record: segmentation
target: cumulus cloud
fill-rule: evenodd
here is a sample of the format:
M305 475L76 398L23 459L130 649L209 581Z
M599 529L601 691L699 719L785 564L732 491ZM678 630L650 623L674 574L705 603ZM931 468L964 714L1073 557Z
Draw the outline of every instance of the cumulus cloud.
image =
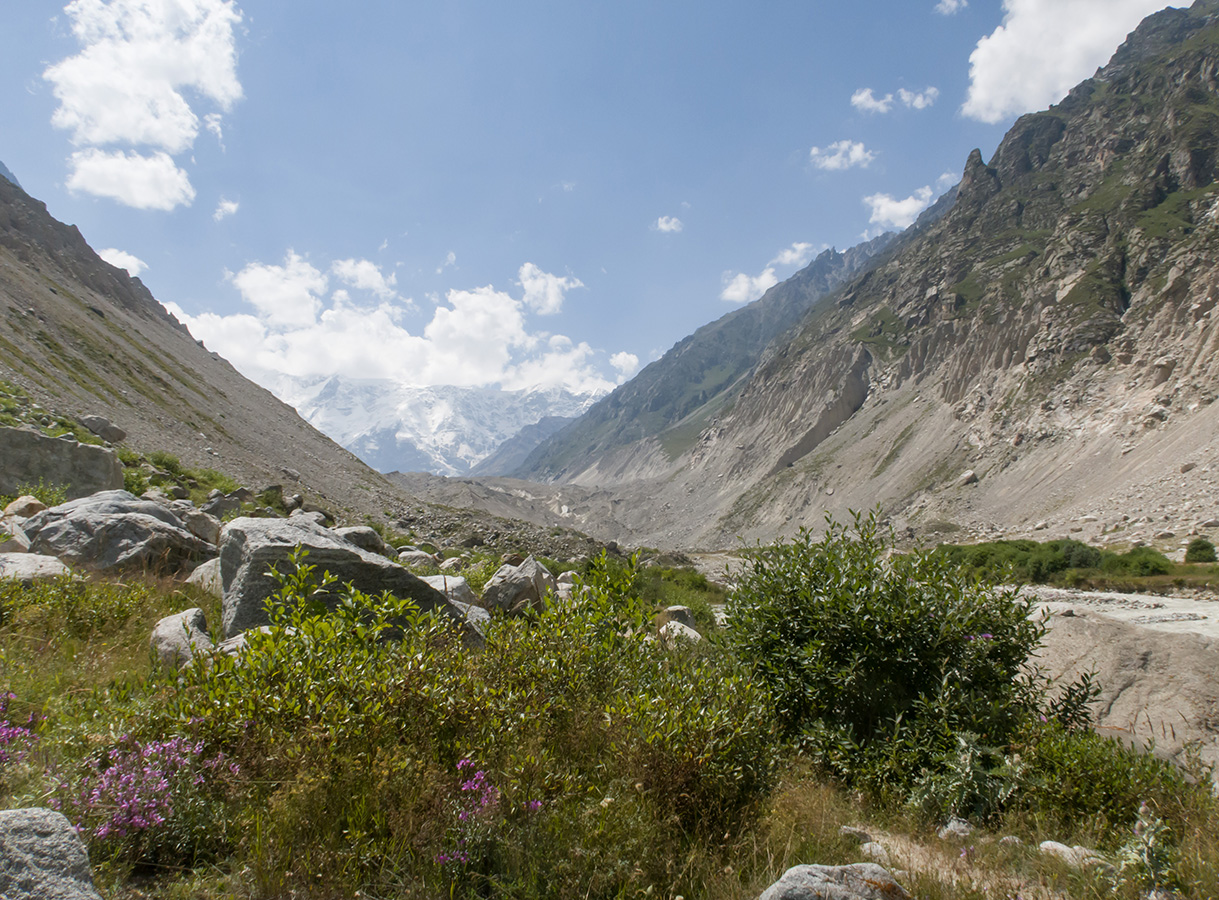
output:
M804 267L812 258L815 249L811 243L801 242L795 242L791 246L780 251L771 261L770 265L778 265Z
M569 290L584 287L583 283L574 278L556 276L545 272L533 263L526 263L519 269L519 281L524 290L524 303L540 315L553 315L561 311L565 293Z
M1117 47L1144 17L1168 5L1179 6L1188 4L1167 4L1162 0L1004 0L1004 21L993 33L980 39L970 57L970 85L962 114L987 123L998 123L1010 117L1043 108L1062 99L1075 84L1088 77L1111 56Z
M214 221L219 222L228 217L237 213L240 207L238 201L232 201L222 197L219 202L213 216Z
M953 15L968 6L968 0L940 0L935 7L935 11L944 16Z
M890 111L893 105L894 99L892 93L878 99L871 88L864 88L856 91L851 97L851 105L861 111L869 113L886 113Z
M723 301L734 303L746 303L760 298L765 292L778 283L774 267L766 267L758 276L751 276L746 273L725 273L723 277L723 288L720 296Z
M108 152L96 149L74 152L70 160L71 172L66 183L69 190L110 198L137 209L170 210L179 205L189 205L195 199L195 191L186 172L179 168L168 154L161 152L148 156L120 151Z
M151 148L158 152L134 157L163 167L170 157L190 150L199 132L199 118L184 95L187 91L227 112L243 93L236 75L235 28L243 18L232 0L73 0L64 8L82 51L43 71L59 104L52 117L53 125L71 132L73 144L86 149L83 162L95 162L100 148L116 145ZM177 184L160 194L157 202L147 202L147 166L110 167L111 176L126 174L139 183L127 188L81 176L81 152L72 158L76 188L143 208L165 209L192 202L194 195L185 172L176 168ZM222 139L219 113L205 115L205 127ZM144 203L129 203L131 197L145 197ZM107 153L110 160L124 154Z
M875 158L874 153L866 149L864 143L841 140L824 149L815 146L810 149L810 160L815 167L825 170L835 171L848 169L854 167L866 168Z
M531 328L530 316L555 307L555 295L580 285L577 279L556 277L527 262L520 270L523 292L518 297L490 286L448 291L419 330L404 325L411 303L393 293L394 281L365 259L347 259L319 267L290 250L281 265L253 262L229 278L251 309L234 315L201 314L193 317L174 304L165 305L199 338L226 357L246 375L273 389L289 378L311 378L341 375L353 378L383 378L416 385L500 386L509 390L540 386L564 386L576 391L610 390L615 385L598 370L600 354L589 344ZM629 367L629 354L615 354L609 363L620 373ZM331 292L332 280L345 285Z
M683 231L684 225L678 217L660 216L656 222L652 226L653 230L659 231L663 233L677 233Z
M376 264L366 259L347 259L335 261L331 267L332 273L341 281L355 288L368 291L382 299L390 299L396 297L396 276L392 273L386 276Z
M929 87L921 92L914 92L904 89L899 89L898 97L906 107L921 110L933 105L940 93L937 87Z
M883 228L896 228L903 229L913 224L919 214L931 204L934 193L929 185L917 190L907 198L897 199L888 194L879 193L864 197L864 203L871 207L870 222Z
M144 271L149 268L147 263L130 253L114 248L109 248L96 251L98 255L106 262L118 268L125 269L132 277L137 277Z
M639 359L637 355L623 351L613 354L610 358L610 364L619 374L619 383L631 377L639 369Z

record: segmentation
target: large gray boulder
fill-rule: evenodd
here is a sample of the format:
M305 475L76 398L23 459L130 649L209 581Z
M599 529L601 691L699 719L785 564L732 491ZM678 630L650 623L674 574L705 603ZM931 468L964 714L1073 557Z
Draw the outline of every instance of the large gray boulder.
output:
M451 600L467 605L477 605L479 599L464 577L449 575L436 575L434 576L420 576L421 580L442 593Z
M94 888L87 851L81 839L68 819L61 813L47 809L0 810L0 896L6 900L101 900Z
M79 419L80 423L94 434L110 443L119 443L127 437L126 431L115 425L106 418L98 415L86 415Z
M0 553L0 580L16 580L26 585L39 581L53 580L71 575L71 571L56 557L24 552Z
M892 877L886 869L874 863L860 863L851 865L834 867L815 865L800 865L788 869L780 879L764 891L759 900L906 900L910 896Z
M213 643L210 639L205 615L202 609L196 607L163 618L155 624L150 640L151 647L164 667L171 669L178 669L190 663L197 654L213 650Z
M82 444L70 439L48 437L39 432L19 428L0 427L0 494L14 495L19 493L20 486L40 482L64 486L70 499L84 497L98 492L122 488L124 483L122 464L113 450L98 446Z
M387 591L401 598L409 598L425 611L436 610L467 631L466 618L444 595L390 560L354 546L308 518L270 519L241 517L227 524L221 535L219 556L221 580L223 587L222 618L225 637L229 638L267 623L266 600L277 590L277 584L267 572L270 567L287 572L292 551L299 546L308 552L305 563L316 566L316 575L327 571L337 579L336 588L348 583L363 592L374 595ZM338 603L338 590L319 596L328 606Z
M220 566L219 559L215 558L207 561L198 566L186 579L186 583L194 585L219 599L223 597L223 585L220 574Z
M494 574L485 587L482 598L482 605L487 608L519 613L531 608L540 608L548 595L556 592L556 582L550 572L531 555L518 566L504 565Z
M215 555L215 548L190 532L174 512L162 504L140 499L124 490L102 492L51 508L27 520L24 529L31 541L30 552L56 556L72 565L105 573L137 569L172 571Z
M334 528L333 531L345 540L364 550L392 559L397 559L397 551L385 542L379 533L369 525Z

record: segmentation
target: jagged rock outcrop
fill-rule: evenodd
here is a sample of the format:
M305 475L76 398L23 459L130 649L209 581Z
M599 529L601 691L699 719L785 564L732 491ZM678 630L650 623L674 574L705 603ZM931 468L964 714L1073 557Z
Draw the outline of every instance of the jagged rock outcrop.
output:
M0 494L17 494L23 486L41 484L64 486L69 499L84 497L99 491L121 489L124 483L122 466L114 451L98 446L80 443L69 438L52 438L32 430L18 428L0 427Z

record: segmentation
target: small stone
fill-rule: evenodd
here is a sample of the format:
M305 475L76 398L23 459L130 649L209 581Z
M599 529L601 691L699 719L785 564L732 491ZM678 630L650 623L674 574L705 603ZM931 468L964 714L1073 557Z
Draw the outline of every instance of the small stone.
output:
M957 482L957 486L962 486L971 485L977 483L979 479L978 476L974 470L967 470L958 477Z
M958 840L963 839L971 835L974 831L973 826L968 822L957 817L951 817L945 826L939 830L938 837L942 840Z
M3 510L2 516L6 518L13 516L21 518L29 518L47 509L46 505L31 495L23 495L10 502Z
M889 855L885 847L879 843L873 841L862 844L859 849L861 854L868 859L882 866L888 866L890 863Z
M872 836L865 830L860 828L849 826L841 826L839 830L839 834L860 844L872 843Z

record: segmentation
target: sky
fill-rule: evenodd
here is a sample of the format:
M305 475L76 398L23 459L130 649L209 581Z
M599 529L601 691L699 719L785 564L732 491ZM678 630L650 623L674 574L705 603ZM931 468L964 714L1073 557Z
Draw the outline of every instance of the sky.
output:
M202 340L248 376L273 389L285 379L386 378L406 384L604 390L620 383L698 327L755 298L829 247L841 249L908 223L958 178L973 147L988 159L1018 115L1054 104L1105 61L1143 17L1167 5L1160 0L614 0L448 0L335 3L330 0L24 0L5 9L0 41L0 158L57 219L76 224L101 256L133 273Z

